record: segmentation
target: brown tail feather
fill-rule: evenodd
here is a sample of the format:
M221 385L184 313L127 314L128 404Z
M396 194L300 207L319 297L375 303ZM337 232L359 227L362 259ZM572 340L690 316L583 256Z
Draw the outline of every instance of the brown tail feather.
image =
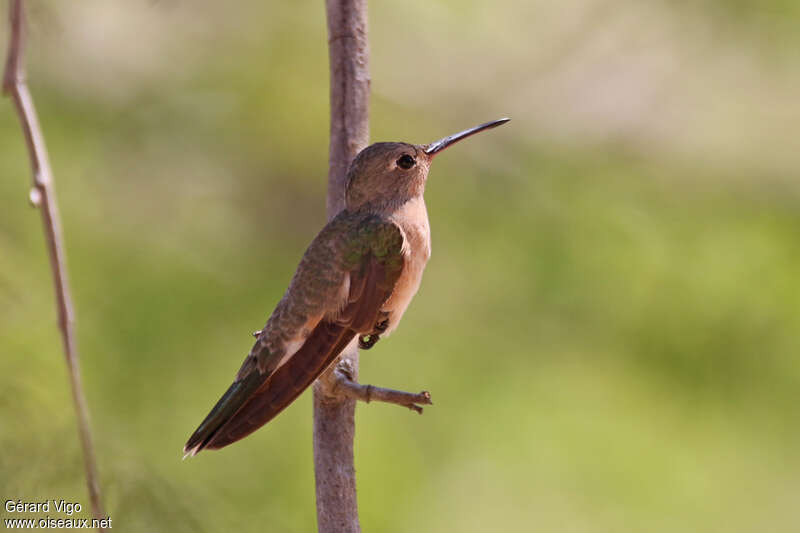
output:
M302 347L271 375L229 419L215 433L202 448L219 449L243 438L271 420L293 401L321 374L331 365L357 333L338 324L323 322L318 325L306 340Z

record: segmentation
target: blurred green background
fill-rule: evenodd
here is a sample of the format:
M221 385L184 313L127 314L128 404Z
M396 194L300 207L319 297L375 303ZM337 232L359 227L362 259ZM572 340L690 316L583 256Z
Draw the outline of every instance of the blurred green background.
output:
M800 99L800 1L771 0L499 2L414 0L371 4L372 139L423 142L508 114L511 124L461 144L436 160L426 192L433 234L433 254L420 291L396 334L362 356L362 381L398 388L431 390L435 404L421 416L387 405L358 405L356 451L361 520L364 531L756 532L800 530L800 184ZM77 314L77 331L107 510L122 531L309 531L315 528L310 394L305 394L276 420L239 444L181 463L181 445L232 379L252 339L283 292L306 245L323 224L328 128L328 71L323 2L102 1L48 2L30 3L29 77L54 166ZM67 498L89 508L53 303L53 293L39 216L28 204L29 163L11 104L4 98L0 106L0 494L5 499Z

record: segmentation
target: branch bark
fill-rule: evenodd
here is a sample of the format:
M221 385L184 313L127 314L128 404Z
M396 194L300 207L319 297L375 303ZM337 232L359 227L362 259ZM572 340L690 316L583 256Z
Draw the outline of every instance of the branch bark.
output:
M23 62L23 50L25 45L23 0L11 0L9 9L10 31L9 48L3 78L3 92L13 100L20 121L31 162L33 182L30 192L30 200L33 205L40 208L55 288L58 319L71 387L72 398L76 414L79 436L82 448L87 486L93 515L98 519L104 518L90 428L88 410L83 391L73 325L74 317L69 287L60 220L53 188L53 179L45 144L31 95L26 84Z
M330 71L330 104L331 110L327 209L328 219L333 218L344 206L345 179L348 166L357 153L367 145L369 137L368 113L370 84L369 69L369 52L367 36L367 0L326 0ZM334 366L314 383L314 450L318 529L320 533L356 533L361 530L358 518L353 448L355 400L335 390L337 378ZM354 381L358 376L358 360L357 339L353 340L340 357L350 368Z
M357 504L353 446L355 431L354 417L356 401L377 401L404 406L420 413L423 405L432 405L430 394L425 391L418 394L358 384L358 337L344 349L338 361L314 383L314 450L318 529L319 533L360 533ZM369 137L368 113L370 84L367 27L367 0L326 0L330 70L330 98L331 114L327 212L329 220L345 207L346 172L351 161L367 145Z

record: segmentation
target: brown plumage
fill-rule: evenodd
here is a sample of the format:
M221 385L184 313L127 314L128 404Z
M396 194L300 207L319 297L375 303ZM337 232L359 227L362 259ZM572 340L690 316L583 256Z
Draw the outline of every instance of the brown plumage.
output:
M475 133L503 123L509 119L500 119L425 146L402 143L379 143L371 145L358 154L348 170L345 209L327 224L307 249L285 294L268 320L230 387L184 446L185 455L194 455L203 449L219 449L246 436L276 416L333 363L348 343L359 335L362 347L369 347L395 329L419 285L424 267L430 255L430 234L423 194L431 160L435 154L457 141Z

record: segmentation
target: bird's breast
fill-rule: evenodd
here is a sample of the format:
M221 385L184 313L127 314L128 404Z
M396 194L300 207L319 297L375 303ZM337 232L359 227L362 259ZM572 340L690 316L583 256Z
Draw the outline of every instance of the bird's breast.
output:
M389 299L382 309L389 313L389 326L383 336L387 335L396 328L411 300L416 293L420 285L423 272L431 252L430 229L424 201L420 198L406 204L392 216L392 220L403 230L405 238L404 268Z

